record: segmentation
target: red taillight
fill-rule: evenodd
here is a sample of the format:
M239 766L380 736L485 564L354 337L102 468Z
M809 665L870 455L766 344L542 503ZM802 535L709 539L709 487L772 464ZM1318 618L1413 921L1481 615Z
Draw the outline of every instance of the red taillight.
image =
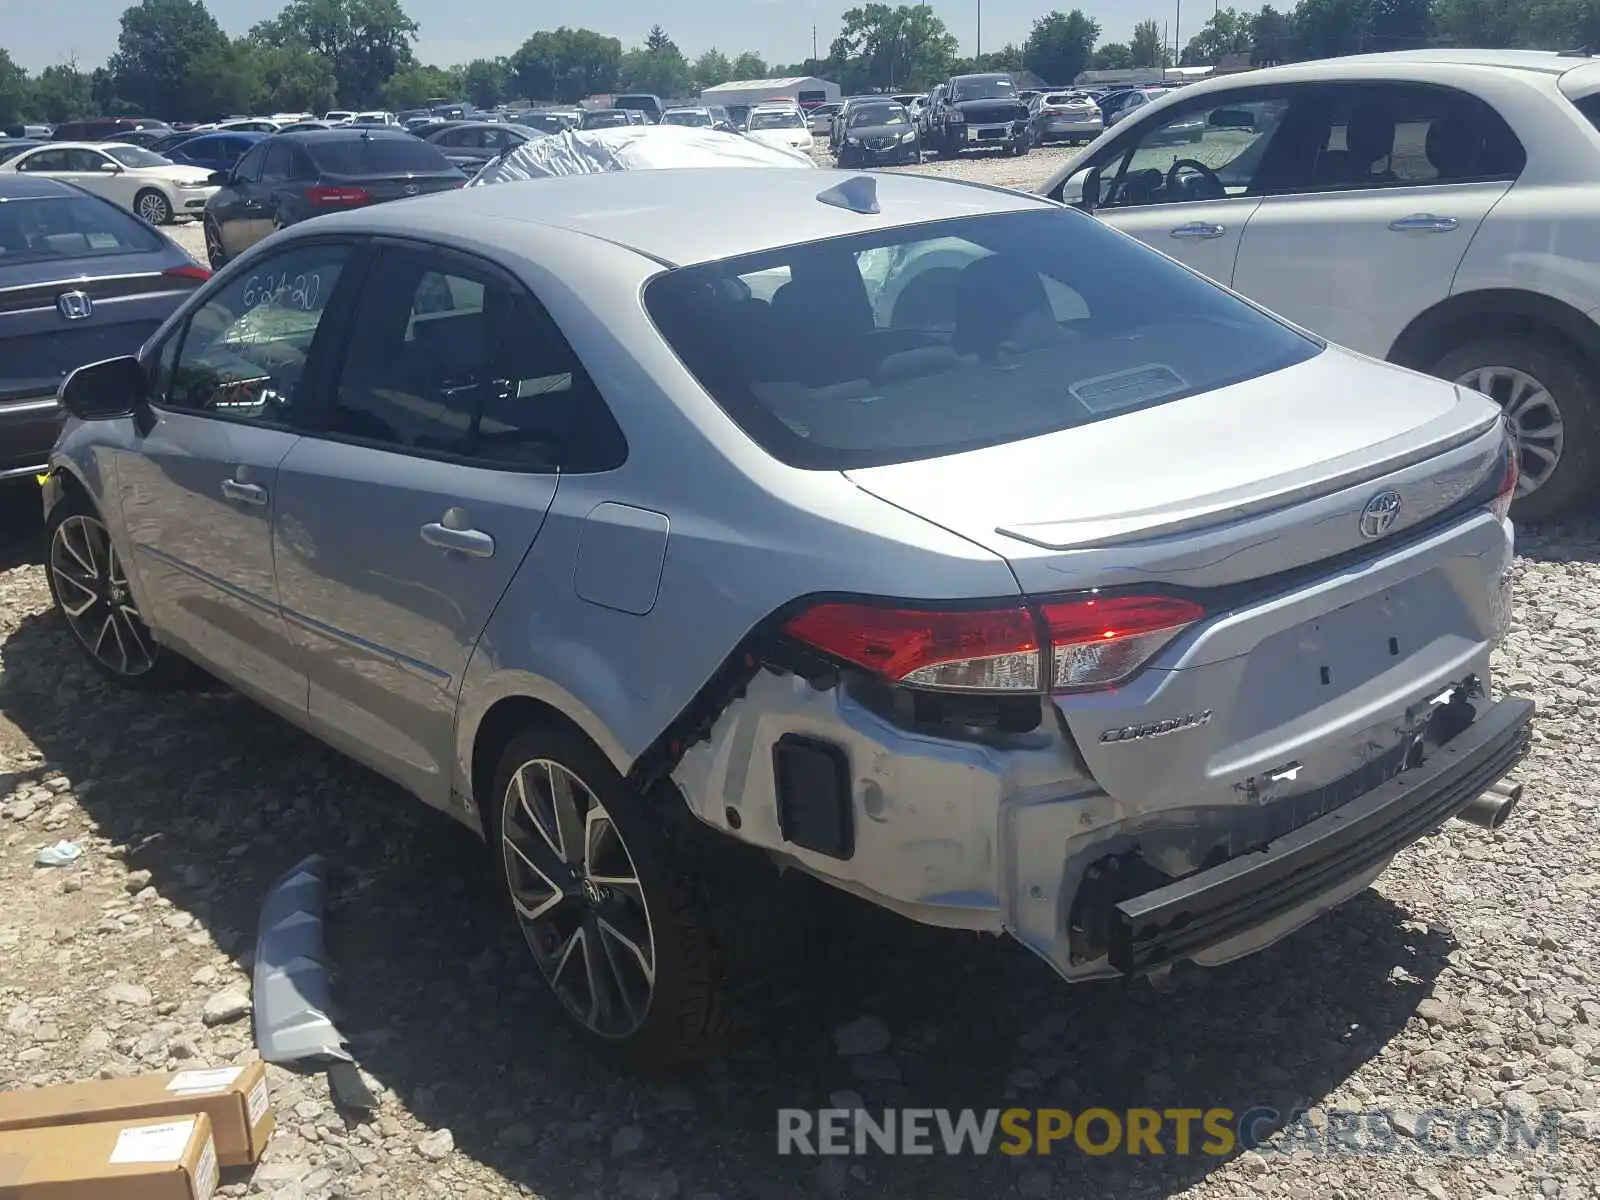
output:
M370 201L370 194L366 189L358 187L338 186L319 187L308 188L306 192L307 199L314 205L323 206L344 206L365 204Z
M1520 462L1516 445L1508 439L1505 451L1505 460L1502 476L1490 508L1502 520L1508 517L1510 508L1514 498L1520 475Z
M1043 602L1031 606L981 611L929 611L840 603L821 604L792 619L785 628L791 636L831 656L873 672L899 685L947 691L1016 692L1087 689L1114 685L1129 677L1187 626L1205 615L1199 605L1173 597L1117 596Z
M1160 596L1112 596L1043 603L1040 607L1053 647L1052 691L1111 686L1132 675L1183 629L1204 617L1204 609L1189 600Z
M163 276L192 280L198 282L202 282L209 279L212 271L198 265L187 265L167 269L162 272Z

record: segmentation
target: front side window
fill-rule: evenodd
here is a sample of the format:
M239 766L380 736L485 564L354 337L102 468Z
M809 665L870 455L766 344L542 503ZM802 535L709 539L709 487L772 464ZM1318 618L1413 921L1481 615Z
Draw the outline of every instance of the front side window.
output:
M239 181L250 182L259 181L269 148L268 143L258 143L243 155L234 169L234 178Z
M244 420L282 423L290 416L316 333L349 255L347 246L315 243L272 256L218 290L189 320L166 401L170 407L188 412Z
M325 431L404 451L470 459L537 470L604 468L593 465L609 454L616 466L620 436L575 354L539 304L493 274L418 251L387 251L365 284Z
M663 336L713 399L772 456L795 467L836 470L930 458L1105 420L1276 371L1319 353L1322 346L1181 267L1080 214L1053 208L937 222L829 240L663 273L646 286L645 305Z
M1251 193L1256 188L1268 153L1283 124L1290 102L1280 95L1229 97L1198 107L1187 106L1160 119L1151 119L1134 132L1131 142L1119 143L1099 173L1098 208L1115 208L1224 199Z
M293 156L290 147L282 142L269 145L260 180L265 183L278 183L287 181L293 178Z

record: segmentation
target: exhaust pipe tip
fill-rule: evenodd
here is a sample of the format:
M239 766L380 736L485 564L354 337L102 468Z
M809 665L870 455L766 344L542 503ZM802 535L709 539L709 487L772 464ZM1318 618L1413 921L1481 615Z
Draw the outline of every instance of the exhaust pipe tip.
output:
M1475 798L1457 815L1458 819L1491 831L1500 829L1509 818L1522 797L1523 785L1502 780Z

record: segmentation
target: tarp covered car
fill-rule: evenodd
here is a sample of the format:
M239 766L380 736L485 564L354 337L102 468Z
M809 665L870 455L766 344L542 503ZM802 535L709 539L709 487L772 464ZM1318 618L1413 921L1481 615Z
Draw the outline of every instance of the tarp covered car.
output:
M693 127L663 125L568 132L531 139L486 164L467 186L479 186L520 180L624 170L738 166L761 167L816 167L809 155L749 139L738 134Z

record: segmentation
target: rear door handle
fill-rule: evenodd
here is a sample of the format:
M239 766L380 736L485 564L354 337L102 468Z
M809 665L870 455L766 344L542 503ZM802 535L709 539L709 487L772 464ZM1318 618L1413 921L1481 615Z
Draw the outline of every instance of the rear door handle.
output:
M1200 240L1213 239L1223 236L1226 232L1226 227L1220 224L1195 221L1172 229L1169 236L1175 239L1186 240Z
M1459 223L1455 218L1425 213L1409 215L1392 221L1388 227L1391 231L1404 232L1449 232L1458 228Z
M493 537L479 530L450 528L438 522L422 525L420 532L422 538L426 543L442 550L453 551L475 557L490 558L495 552L495 543Z
M233 479L223 479L221 486L222 494L228 499L255 505L263 505L267 503L268 493L266 489L258 485L246 483Z

